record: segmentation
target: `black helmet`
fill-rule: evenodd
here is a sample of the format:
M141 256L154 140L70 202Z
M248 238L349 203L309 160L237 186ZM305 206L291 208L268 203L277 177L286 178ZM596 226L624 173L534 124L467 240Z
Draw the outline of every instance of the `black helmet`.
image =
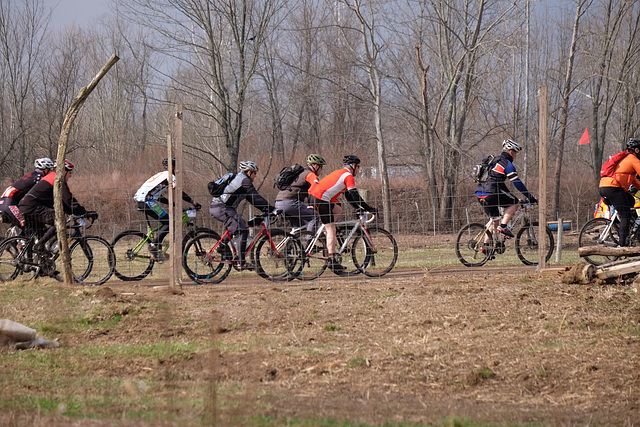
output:
M351 154L346 156L343 159L343 164L346 165L356 165L360 164L361 161L360 160L356 155Z
M168 157L164 157L162 161L163 167L166 169L168 169ZM172 168L176 169L175 168L175 157L172 157Z
M630 138L627 142L626 144L627 150L633 151L636 148L640 148L640 139Z

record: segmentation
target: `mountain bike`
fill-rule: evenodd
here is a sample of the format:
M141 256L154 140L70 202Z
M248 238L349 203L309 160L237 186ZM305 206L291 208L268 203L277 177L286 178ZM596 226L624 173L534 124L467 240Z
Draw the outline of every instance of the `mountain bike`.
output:
M294 279L300 272L303 266L302 246L297 238L281 229L274 229L270 226L283 216L281 211L274 213L264 213L249 220L247 226L259 228L256 233L247 244L245 259L250 259L254 263L256 272L263 278L273 281L289 281ZM197 284L216 284L224 280L230 273L232 266L240 272L242 268L236 263L239 259L235 243L229 231L225 230L222 236L213 231L199 234L188 242L183 252L183 266L188 276Z
M619 236L618 232L620 220L616 209L610 219L603 217L594 218L587 222L582 228L579 235L578 242L579 247L588 246L599 245L611 247L617 247L619 244ZM630 224L629 242L630 246L636 246L640 244L640 217ZM591 255L582 257L588 262L597 266L617 259L619 257L603 255ZM606 205L610 205L609 201L605 200Z
M111 245L105 240L98 236L85 236L81 230L91 228L95 219L86 220L83 216L71 216L67 228L73 230L69 237L69 254L71 262L71 267L75 280L86 285L100 285L108 281L114 272L115 264L115 257ZM0 245L0 280L5 281L13 280L19 275L27 275L29 279L41 276L49 276L61 281L63 280L56 268L55 262L59 256L57 239L54 235L44 244L42 249L37 251L34 248L38 238L34 231L29 231L22 235L11 237L3 241Z
M159 245L152 248L151 244L155 239L155 233L161 229L162 225L154 227L151 224L151 219L145 215L147 223L147 234L137 230L127 230L120 233L115 237L112 243L116 259L115 276L124 281L139 281L148 276L156 263L162 263L166 260L169 247L167 234ZM182 240L182 250L191 238L201 233L210 233L214 230L196 226L195 219L197 215L195 208L183 208L182 225L188 230Z
M463 265L470 267L482 266L497 255L502 254L506 251L505 236L501 233L495 231L495 218L490 218L486 224L474 223L466 225L459 231L456 242L455 251L458 258ZM508 230L515 230L521 221L522 225L515 236L515 249L518 257L524 265L538 265L538 248L539 238L545 238L545 246L547 250L545 258L548 262L553 252L554 239L551 231L547 226L544 233L539 230L539 224L531 220L531 211L534 205L520 201L520 208L515 215Z
M379 277L383 276L392 270L398 258L398 249L396 241L390 232L376 225L368 226L375 219L375 215L364 211L357 211L358 219L335 222L339 247L336 256L346 270L335 270L334 273L341 276L350 276L361 273L371 277ZM304 249L304 266L297 278L301 280L312 280L318 277L327 269L328 261L328 251L326 247L325 232L325 226L323 223L314 234L302 227L294 228L291 232L302 242Z

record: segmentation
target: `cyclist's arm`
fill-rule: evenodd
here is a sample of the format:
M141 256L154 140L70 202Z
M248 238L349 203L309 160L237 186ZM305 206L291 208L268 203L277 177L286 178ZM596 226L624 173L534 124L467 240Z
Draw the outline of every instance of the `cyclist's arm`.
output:
M352 188L345 191L344 195L347 200L355 209L364 210L368 212L371 212L375 210L362 199L358 192L356 188Z
M263 212L270 212L275 210L276 208L270 204L267 200L258 193L254 186L252 182L249 178L243 179L242 186L246 192L246 200L254 206L259 209Z
M528 190L517 174L515 168L510 161L505 169L505 173L517 190L521 192L526 199L531 199L532 197L531 193Z

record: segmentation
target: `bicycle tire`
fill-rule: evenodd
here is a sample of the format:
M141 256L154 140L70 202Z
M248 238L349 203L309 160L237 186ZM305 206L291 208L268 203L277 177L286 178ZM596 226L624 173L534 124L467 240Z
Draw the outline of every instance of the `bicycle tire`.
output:
M277 282L293 280L302 271L304 257L301 243L296 237L282 230L272 229L270 231L271 239L268 235L264 234L256 244L254 253L257 273L262 277L268 280Z
M115 253L111 245L104 239L98 236L83 236L83 237L75 239L70 248L70 255L72 270L77 281L86 285L92 286L101 285L108 281L114 273L116 264ZM84 270L82 274L78 274L78 267ZM84 255L82 256L77 252L79 251Z
M538 265L539 255L538 253L539 249L539 239L542 234L538 222L534 222L524 226L518 231L516 238L516 252L519 259L526 265ZM554 247L554 239L551 230L547 227L545 227L546 242L545 245L547 251L544 259L548 262L552 255Z
M372 277L382 277L391 271L394 267L398 258L398 246L392 234L383 228L374 226L366 229L373 244L373 248L368 242L364 232L359 233L355 237L352 248L352 257L354 265L367 276Z
M193 280L195 284L217 284L224 280L229 274L231 270L233 257L233 253L227 242L221 242L213 253L211 259L208 254L220 239L220 236L214 232L208 232L199 234L187 242L183 254L182 264L187 275Z
M301 272L296 277L296 279L307 281L313 280L319 277L326 270L328 261L328 253L324 236L320 236L311 248L309 245L315 236L315 233L305 230L297 232L296 236L303 247L303 264Z
M117 235L114 239L111 245L113 249L115 258L115 264L114 273L119 280L128 281L138 281L143 279L149 275L153 268L155 261L148 248L147 235L137 230L127 230Z
M25 255L23 247L28 242L24 237L18 236L6 238L0 245L0 281L5 282L13 280L23 271L21 267L23 266L22 259Z
M602 243L598 243L602 233L611 222L610 219L600 217L592 219L585 224L582 228L579 235L578 242L578 247L598 245L610 247L615 247L619 245L618 228L615 223L611 226L609 236L606 236L604 241ZM602 255L591 255L582 257L589 263L597 266L617 259L618 257Z
M458 258L462 264L468 267L478 267L483 265L490 260L494 252L494 240L490 231L486 229L483 224L475 223L464 226L459 232L456 241L455 251ZM484 253L482 250L484 247Z

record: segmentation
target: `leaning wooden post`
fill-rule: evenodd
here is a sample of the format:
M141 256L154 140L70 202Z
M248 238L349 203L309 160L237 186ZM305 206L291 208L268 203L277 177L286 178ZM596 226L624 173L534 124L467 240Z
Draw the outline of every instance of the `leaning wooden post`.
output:
M537 270L540 271L546 267L546 236L545 229L547 225L546 218L547 203L546 200L546 175L547 153L547 86L540 86L540 96L539 101L540 105L539 112L539 200L539 218L538 239L539 257Z
M65 167L66 147L71 127L80 109L89 95L95 88L99 82L110 69L119 59L114 53L88 86L82 88L77 96L72 102L65 116L58 144L56 175L54 183L54 206L56 218L55 223L57 234L61 264L65 284L72 284L74 280L70 262L66 228L66 220L62 200L62 184L65 174Z

